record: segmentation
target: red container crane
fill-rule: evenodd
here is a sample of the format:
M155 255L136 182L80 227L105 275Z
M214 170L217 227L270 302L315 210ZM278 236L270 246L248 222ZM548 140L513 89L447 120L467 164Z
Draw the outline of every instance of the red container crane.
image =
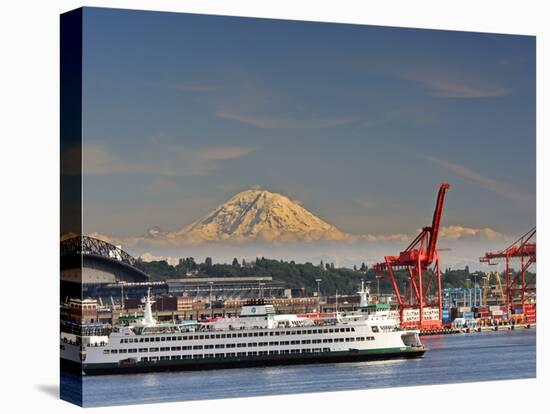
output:
M431 226L423 227L421 232L399 256L385 256L385 261L376 264L372 267L378 276L387 278L391 281L399 304L400 320L403 326L415 327L421 330L441 329L442 323L441 279L439 254L436 247L441 223L441 219L445 201L446 193L451 185L445 183L440 186ZM401 270L407 270L408 280L403 296L397 284L395 272ZM437 307L439 311L439 319L424 320L424 308L429 306ZM418 321L404 321L404 309L418 309L419 315ZM434 282L435 277L435 293L429 296L428 294Z
M522 315L525 311L525 300L526 292L536 290L535 285L536 276L532 276L529 280L526 280L526 273L530 267L536 263L536 227L534 227L526 233L508 247L498 252L487 252L484 256L480 258L480 262L495 266L500 258L505 260L505 286L506 308L508 316L511 317L511 307L519 302L521 303ZM514 272L511 268L510 264L513 259L520 259L521 267L519 272Z

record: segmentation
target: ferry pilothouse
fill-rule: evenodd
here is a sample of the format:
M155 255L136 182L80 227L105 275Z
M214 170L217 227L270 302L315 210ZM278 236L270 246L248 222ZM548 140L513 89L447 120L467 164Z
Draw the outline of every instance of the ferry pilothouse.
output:
M276 314L272 305L266 304L261 300L253 300L243 306L238 317L213 318L206 321L187 321L183 323L163 323L155 321L151 307L152 301L149 292L144 302L144 316L131 325L119 326L104 334L99 331L84 332L80 335L61 332L61 358L63 368L90 375L101 374L186 370L329 362L345 362L366 360L420 357L426 351L420 341L418 331L401 329L394 319L359 311L346 314L337 312L327 315L310 315ZM365 305L367 292L363 287L361 292L361 305Z

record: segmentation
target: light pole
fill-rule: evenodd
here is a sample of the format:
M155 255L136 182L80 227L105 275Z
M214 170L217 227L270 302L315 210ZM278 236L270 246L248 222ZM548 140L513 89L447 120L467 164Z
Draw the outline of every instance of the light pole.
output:
M210 304L210 318L214 317L213 316L213 302L212 298L213 282L209 281L211 282L208 282L210 286L209 300Z
M321 301L320 290L320 282L323 280L319 278L315 279L315 280L317 283L317 296L319 304L319 313L321 310L320 311L321 304L320 306Z
M380 279L383 277L380 275L376 275L377 287L377 303L380 303Z

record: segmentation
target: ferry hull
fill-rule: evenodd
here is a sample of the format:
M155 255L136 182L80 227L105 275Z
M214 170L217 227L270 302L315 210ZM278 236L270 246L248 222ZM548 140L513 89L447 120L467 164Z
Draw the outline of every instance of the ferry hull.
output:
M237 357L214 358L198 360L171 360L152 362L138 362L134 364L126 364L122 365L109 363L87 364L81 364L71 361L62 359L62 370L70 372L76 372L88 375L99 375L122 374L172 371L184 371L241 368L265 366L311 364L322 363L352 362L363 361L397 359L417 358L423 356L426 350L423 346L405 349L397 348L370 350L354 350L337 352L313 353L308 355L300 354L269 355L243 358Z

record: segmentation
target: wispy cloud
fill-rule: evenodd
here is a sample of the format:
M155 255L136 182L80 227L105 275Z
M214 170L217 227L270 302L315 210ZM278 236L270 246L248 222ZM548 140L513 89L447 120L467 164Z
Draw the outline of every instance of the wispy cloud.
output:
M525 193L506 183L503 183L491 178L485 176L465 166L442 159L437 158L419 154L417 154L421 157L438 166L443 168L464 179L482 188L506 198L515 201L523 201L534 197L533 195Z
M427 89L432 96L444 98L486 98L506 96L510 93L509 89L490 81L475 79L469 79L463 76L453 75L442 70L437 72L429 71L422 71L410 72L403 75L403 78L407 79L416 83Z
M264 129L279 130L297 130L318 129L334 127L351 123L354 119L342 117L314 118L299 118L284 116L260 115L234 112L223 110L218 113L219 117L224 119L238 122Z
M231 159L240 158L247 155L253 151L253 148L247 147L229 146L225 146L221 147L215 146L217 147L207 147L201 148L195 151L196 156L206 161L226 160Z
M216 146L197 148L184 148L179 145L159 154L152 152L145 154L138 154L136 159L126 159L109 150L107 146L97 143L89 143L84 146L82 152L83 161L82 166L84 175L131 174L143 174L178 177L189 176L201 176L216 170L219 164L215 162L240 158L249 154L255 149L246 147L232 146ZM75 170L74 174L81 173Z
M450 240L471 239L473 238L483 240L500 240L505 238L503 234L493 229L488 227L482 228L477 228L458 225L452 225L450 226L445 226L441 228L440 235L442 239Z

